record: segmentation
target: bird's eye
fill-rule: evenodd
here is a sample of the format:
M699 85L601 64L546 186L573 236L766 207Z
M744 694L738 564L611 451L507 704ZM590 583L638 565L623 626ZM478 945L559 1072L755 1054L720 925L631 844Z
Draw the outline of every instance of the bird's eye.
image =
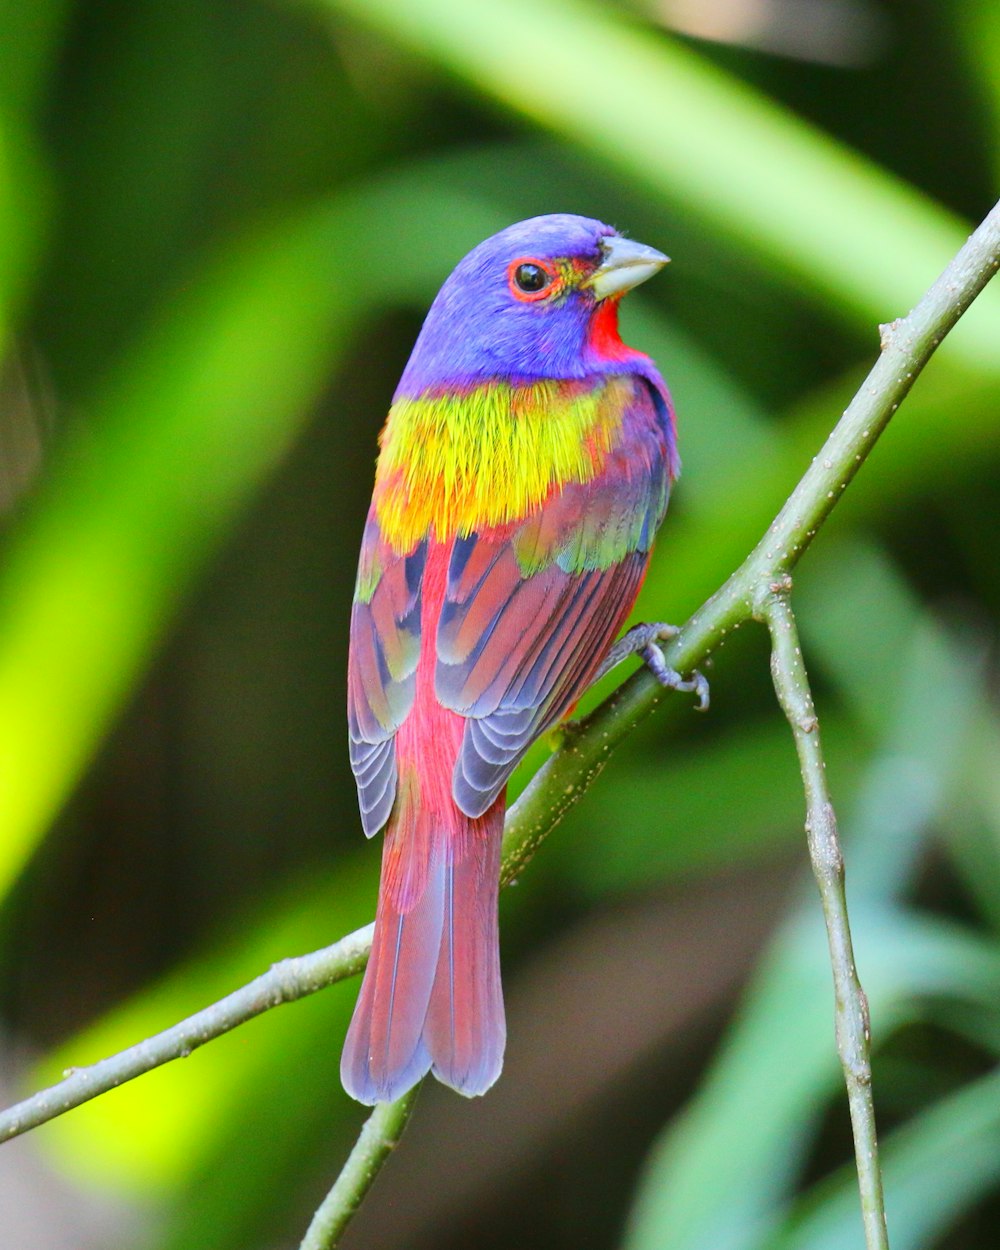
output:
M515 269L514 280L519 289L526 293L533 293L541 291L549 283L550 278L540 266L530 263L522 263Z
M517 299L530 302L544 298L551 294L557 283L559 275L555 267L544 261L526 258L519 258L511 263L508 269L508 284L512 293Z

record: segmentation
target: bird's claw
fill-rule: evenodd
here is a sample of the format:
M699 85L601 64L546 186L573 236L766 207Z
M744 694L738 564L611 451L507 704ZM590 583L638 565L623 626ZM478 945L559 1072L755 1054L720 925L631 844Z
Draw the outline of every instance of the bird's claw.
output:
M690 678L685 678L678 672L668 666L661 650L655 643L650 642L638 652L645 664L662 687L680 692L696 693L698 700L697 711L706 712L710 705L710 690L707 678L698 670L693 671Z
M706 711L709 706L709 683L701 673L696 671L687 679L667 665L659 644L675 637L680 632L678 627L663 623L649 623L635 626L612 646L596 677L601 678L611 669L633 654L638 654L661 685L665 688L694 693L698 696L698 711Z

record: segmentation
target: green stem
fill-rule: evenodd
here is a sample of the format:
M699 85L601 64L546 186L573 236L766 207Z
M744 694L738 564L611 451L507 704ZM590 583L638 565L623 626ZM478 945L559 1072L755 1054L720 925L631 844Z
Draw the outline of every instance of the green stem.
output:
M795 739L806 800L806 830L811 862L821 898L827 932L835 995L835 1029L837 1046L846 1084L852 1125L867 1250L889 1250L878 1150L870 1059L870 1024L867 1000L856 971L845 890L845 875L835 813L828 789L818 721L798 637L797 626L789 598L791 579L787 577L773 582L761 609L772 639L771 667L775 690Z
M357 1141L335 1182L315 1214L298 1250L331 1250L338 1245L340 1237L364 1198L388 1156L397 1144L408 1121L419 1085L395 1102L377 1105L363 1126Z

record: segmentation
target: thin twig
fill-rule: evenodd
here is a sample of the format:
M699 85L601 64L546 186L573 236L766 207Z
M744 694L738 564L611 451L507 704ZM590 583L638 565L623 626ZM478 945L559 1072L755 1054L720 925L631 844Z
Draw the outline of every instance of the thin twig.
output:
M281 961L240 989L175 1025L119 1053L87 1067L71 1069L59 1083L41 1091L0 1114L0 1142L11 1139L173 1059L186 1058L193 1050L273 1007L299 999L362 970L367 962L374 927L371 923L319 951Z
M882 353L831 435L766 533L742 565L663 649L668 665L683 673L702 663L730 629L752 618L764 619L774 592L772 587L801 557L933 352L1000 265L1000 207L998 203L909 316L882 328ZM370 945L371 926L317 953L281 963L242 990L149 1040L73 1074L0 1115L0 1141L13 1137L194 1048L277 1004L310 993L363 968ZM507 883L521 872L539 844L592 783L619 742L656 706L665 693L645 670L638 671L582 722L569 728L563 745L545 762L508 815L505 831L502 879Z
M835 996L835 1027L837 1047L846 1083L852 1125L867 1250L889 1250L878 1151L870 1059L870 1025L867 1001L856 970L846 900L844 867L835 814L828 789L818 721L798 637L796 621L789 598L791 579L786 576L773 583L762 611L772 640L771 669L777 696L794 735L806 800L806 829L811 863L820 893L828 937Z
M377 1105L364 1124L357 1141L333 1186L316 1212L300 1245L300 1250L332 1250L374 1181L381 1167L398 1142L409 1118L419 1085L395 1102Z

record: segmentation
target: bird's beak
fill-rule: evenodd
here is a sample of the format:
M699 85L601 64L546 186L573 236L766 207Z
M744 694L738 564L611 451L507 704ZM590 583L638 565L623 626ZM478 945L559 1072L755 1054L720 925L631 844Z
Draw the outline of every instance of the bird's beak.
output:
M619 295L649 279L670 261L668 256L648 246L620 236L610 236L601 240L603 259L601 264L583 285L591 288L597 300Z

